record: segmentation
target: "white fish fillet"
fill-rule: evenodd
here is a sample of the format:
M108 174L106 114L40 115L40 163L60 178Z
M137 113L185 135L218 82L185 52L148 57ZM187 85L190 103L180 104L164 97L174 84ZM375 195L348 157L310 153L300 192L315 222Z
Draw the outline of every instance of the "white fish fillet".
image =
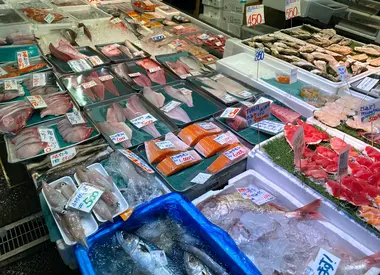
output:
M167 94L173 98L178 100L184 103L189 107L194 107L193 103L192 94L192 93L185 94L180 91L179 89L175 89L171 86L167 86L163 88L165 89L164 90Z
M155 92L149 87L144 87L143 90L143 94L145 98L155 106L159 108L163 107L164 105L165 100L165 96L160 93Z
M374 126L375 127L371 127L371 123L369 122L363 123L361 122L359 117L358 116L354 116L354 117L346 121L347 126L348 126L354 129L360 129L370 133L374 133L378 132L378 129Z

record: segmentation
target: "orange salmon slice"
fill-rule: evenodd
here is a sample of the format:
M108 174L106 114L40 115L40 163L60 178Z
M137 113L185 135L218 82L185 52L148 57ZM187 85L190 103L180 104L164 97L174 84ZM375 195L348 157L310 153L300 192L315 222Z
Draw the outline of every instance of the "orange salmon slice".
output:
M210 135L217 134L221 133L223 131L218 126L211 122L198 122L200 123L195 123L188 126L183 129L179 132L178 137L182 139L184 142L190 146L194 146L195 145L203 138Z
M157 165L157 169L164 175L167 177L179 172L180 171L184 169L194 165L200 162L201 162L202 158L199 155L195 150L191 150L191 151L182 152L182 153L176 155L170 156L167 157L163 160Z
M227 147L231 144L236 143L240 142L239 141L235 135L229 131L221 134L217 134L205 137L198 142L195 147L196 150L203 156L207 158L213 156Z
M245 146L240 143L234 143L230 145L221 153L221 154L207 169L208 172L213 173L217 173L221 171L225 168L233 164L246 157L249 151Z

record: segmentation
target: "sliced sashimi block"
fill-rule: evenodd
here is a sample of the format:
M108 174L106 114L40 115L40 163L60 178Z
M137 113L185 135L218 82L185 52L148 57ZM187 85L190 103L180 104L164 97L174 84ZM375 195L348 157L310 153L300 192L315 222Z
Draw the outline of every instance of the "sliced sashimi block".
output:
M214 135L208 136L202 139L196 144L195 149L203 156L207 158L212 156L223 150L225 148L231 144L239 142L238 138L232 133L229 130L228 132L220 134L221 135Z
M102 81L102 82L107 90L109 92L116 96L120 96L120 94L114 83L112 79L108 79L104 81ZM98 74L103 77L106 76L111 76L108 72L104 71L102 71Z
M330 145L333 150L338 153L340 153L345 147L346 149L347 143L345 141L337 137L332 137L330 140Z
M272 103L270 106L270 109L271 113L281 121L285 123L289 123L294 124L297 120L301 118L301 115L298 113L287 108Z
M196 144L203 138L210 135L217 134L221 133L223 131L218 126L211 122L199 122L190 125L186 127L179 132L178 137L182 139L184 142L190 146L194 146Z
M372 160L378 162L376 161L380 161L380 151L379 151L376 149L370 146L367 146L365 149L365 151L366 155L372 159Z
M201 162L202 158L199 155L195 150L191 150L191 151L182 152L182 153L176 155L170 156L167 157L158 164L156 168L164 175L167 177L176 173L184 169L194 165L200 162Z
M224 150L221 154L207 169L208 172L216 174L224 169L246 157L250 150L240 143L235 143L228 146L225 151Z

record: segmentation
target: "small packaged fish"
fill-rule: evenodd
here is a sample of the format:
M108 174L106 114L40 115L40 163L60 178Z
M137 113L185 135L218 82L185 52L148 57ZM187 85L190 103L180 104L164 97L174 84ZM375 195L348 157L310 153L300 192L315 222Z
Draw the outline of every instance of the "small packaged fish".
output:
M218 126L211 122L197 122L186 127L179 132L178 137L180 137L184 142L190 146L195 146L199 141L205 137L210 135L219 134L223 132L221 128L218 127Z

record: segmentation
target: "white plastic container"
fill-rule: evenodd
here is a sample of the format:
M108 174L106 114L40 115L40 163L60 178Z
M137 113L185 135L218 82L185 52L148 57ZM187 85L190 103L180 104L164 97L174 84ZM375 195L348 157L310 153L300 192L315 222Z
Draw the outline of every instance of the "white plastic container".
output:
M224 0L224 6L223 4L224 11L228 11L242 14L244 13L244 9L246 4L256 2L260 2L256 0L248 0L244 3L241 3L241 1L235 0Z
M225 23L238 25L241 26L244 24L244 13L239 13L227 11L223 11L223 15L222 18Z
M219 8L223 8L223 2L227 0L202 0L202 4L205 5L211 6Z
M92 234L98 230L98 225L93 216L90 214L80 212L80 215L83 229L84 229L86 237L90 236ZM46 198L44 191L42 189L42 193L45 199L54 219L59 230L65 243L70 246L77 244L76 243L76 242L71 241L67 236L57 221L54 214L53 213L50 205ZM56 187L63 182L67 184L72 185L75 189L76 190L77 189L74 182L70 177L66 176L66 177L61 178L51 183L49 183L50 186L54 188Z
M224 9L211 6L204 5L203 10L203 14L209 17L216 19L221 19L222 17L223 10Z
M103 22L101 21L107 22L112 16L99 9L94 7L90 5L86 6L70 6L61 8L65 13L69 15L72 19L78 23L80 23L89 24ZM92 14L95 16L92 18L83 18L80 16L87 13Z

